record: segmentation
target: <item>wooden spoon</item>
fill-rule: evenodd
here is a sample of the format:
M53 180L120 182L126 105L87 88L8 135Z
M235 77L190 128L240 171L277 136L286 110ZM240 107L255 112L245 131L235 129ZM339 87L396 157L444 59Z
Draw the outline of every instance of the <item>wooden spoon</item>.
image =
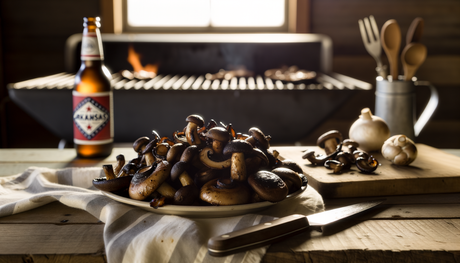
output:
M393 19L386 21L382 28L381 35L382 46L387 56L389 62L390 68L390 75L392 76L393 80L397 80L398 76L398 59L400 50L401 42L401 31L399 26L396 20Z
M413 42L420 42L423 32L424 25L424 21L422 18L418 17L417 16L412 22L408 30L406 38L406 45Z
M420 65L425 61L427 54L427 50L426 46L420 43L409 43L404 49L402 53L401 58L402 63L404 72L404 80L408 81L412 79Z

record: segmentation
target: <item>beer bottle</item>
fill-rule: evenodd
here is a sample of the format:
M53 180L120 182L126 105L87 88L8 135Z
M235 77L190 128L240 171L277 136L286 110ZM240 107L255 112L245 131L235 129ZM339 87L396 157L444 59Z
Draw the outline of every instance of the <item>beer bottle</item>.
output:
M100 17L85 17L81 49L81 66L75 78L75 85L73 91L73 110L74 144L78 157L90 158L97 157L105 157L111 154L113 146L113 109L111 85L110 80L112 76L104 64L103 50L101 37L99 29L100 25Z

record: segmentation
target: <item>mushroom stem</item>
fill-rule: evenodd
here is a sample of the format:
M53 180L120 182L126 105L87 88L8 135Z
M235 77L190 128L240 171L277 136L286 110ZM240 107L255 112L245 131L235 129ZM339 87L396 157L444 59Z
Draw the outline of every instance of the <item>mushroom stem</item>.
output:
M338 144L336 140L337 139L329 139L324 142L325 146L324 151L325 149L326 154L328 155L332 153L336 150Z
M172 199L174 196L176 191L172 186L165 182L164 182L157 188L157 192L161 194L163 196L168 199Z
M247 172L245 160L244 155L245 154L240 152L236 152L232 154L231 161L231 178L236 181L246 181L247 177Z
M209 158L210 157L208 156L213 154L213 151L210 146L203 148L199 156L202 163L207 167L213 169L224 169L230 167L232 162L231 158L221 161L214 161Z
M125 158L123 154L120 154L116 156L117 164L114 169L114 174L117 175L119 174L125 164Z
M199 145L201 144L201 140L198 134L197 128L198 130L198 125L192 122L189 122L186 128L186 132L185 132L187 140L187 142L191 145Z
M225 146L225 143L222 142L217 140L213 140L212 144L212 148L214 152L214 153L219 155L222 154L224 146Z
M111 165L104 165L102 166L107 180L111 180L116 178L115 174L114 173L113 166Z

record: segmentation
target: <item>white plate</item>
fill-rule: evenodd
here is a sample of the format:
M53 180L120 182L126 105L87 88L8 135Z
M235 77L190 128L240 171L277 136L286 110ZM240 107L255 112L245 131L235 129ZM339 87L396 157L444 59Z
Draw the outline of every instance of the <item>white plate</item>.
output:
M154 213L161 214L174 215L190 217L204 217L208 218L213 217L225 217L241 215L257 212L268 208L278 203L274 203L266 201L262 202L239 205L225 206L191 206L169 205L157 208L150 207L150 202L135 200L117 195L110 192L100 191L105 195L119 202L135 206ZM302 193L307 187L306 183L301 189L287 196L284 200L279 203L282 203L287 201Z

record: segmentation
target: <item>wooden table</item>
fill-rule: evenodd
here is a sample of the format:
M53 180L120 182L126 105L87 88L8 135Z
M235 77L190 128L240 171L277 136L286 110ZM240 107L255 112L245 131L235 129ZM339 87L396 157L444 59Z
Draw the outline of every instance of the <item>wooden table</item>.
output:
M323 233L312 231L306 232L271 246L262 262L444 262L460 262L460 193L441 194L396 196L388 196L385 204L365 215L325 228ZM104 254L103 233L104 224L86 212L68 207L56 202L27 212L0 218L0 262L107 262ZM58 169L68 167L96 166L115 163L115 156L120 153L124 153L127 159L134 158L134 152L128 148L116 148L109 158L94 160L78 160L73 149L58 150L54 149L0 149L0 177L20 173L30 166L38 166ZM368 198L325 199L326 210L370 199ZM447 150L447 152L460 156L460 150ZM281 153L285 150L292 147L277 147Z

